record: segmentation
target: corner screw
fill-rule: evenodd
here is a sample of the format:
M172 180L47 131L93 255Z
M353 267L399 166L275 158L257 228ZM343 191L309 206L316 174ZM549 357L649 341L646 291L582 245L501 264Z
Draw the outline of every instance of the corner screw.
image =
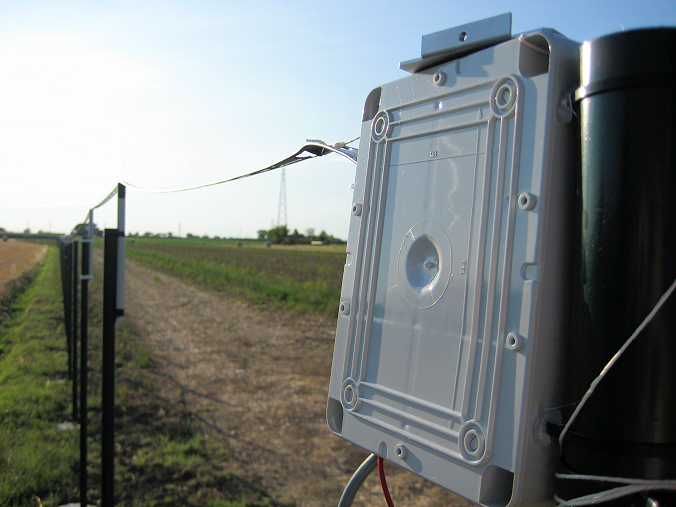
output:
M447 74L443 72L439 72L434 74L433 79L433 83L437 86L441 86L445 84L447 79Z

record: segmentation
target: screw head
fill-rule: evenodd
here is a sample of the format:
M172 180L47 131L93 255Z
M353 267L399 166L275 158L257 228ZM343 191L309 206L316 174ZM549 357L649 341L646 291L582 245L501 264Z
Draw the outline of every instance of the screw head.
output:
M522 192L518 197L517 203L520 209L527 211L529 211L535 208L537 200L535 196L527 192Z
M520 349L522 345L522 339L517 333L511 332L506 336L505 343L506 348L512 351L516 351Z
M395 453L398 459L405 460L408 454L408 450L406 446L402 444L397 444L395 448Z

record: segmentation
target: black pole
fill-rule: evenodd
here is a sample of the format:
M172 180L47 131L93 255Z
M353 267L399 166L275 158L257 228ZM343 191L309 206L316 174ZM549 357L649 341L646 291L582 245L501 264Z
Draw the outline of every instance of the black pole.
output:
M73 367L72 360L72 331L71 326L72 318L71 303L72 305L71 288L71 280L70 243L62 239L60 248L61 256L62 290L63 294L64 318L64 324L67 342L66 347L68 356L67 375L68 380L72 380L72 371Z
M102 376L102 507L114 507L114 420L115 398L115 322L124 315L124 279L125 245L124 239L125 219L125 199L126 187L122 184L118 184L118 229L105 229L104 250L103 324L103 336L102 353L103 357Z
M121 236L117 229L106 229L104 241L103 316L102 365L102 475L101 493L102 507L114 507L114 421L115 399L115 324L121 313L117 308L117 284L118 242Z
M570 343L567 388L569 401L580 400L594 379L639 326L676 278L676 101L676 29L650 29L618 33L585 43L582 48L582 86L577 93L581 113L582 163L579 177L577 279L574 284L572 331ZM573 474L662 481L676 478L676 296L672 296L603 378L566 433L562 449L562 467ZM559 496L566 500L620 486L608 481L573 480L567 479L557 485ZM676 494L657 490L620 498L603 506L676 505Z
M90 253L92 245L91 238L83 238L82 242L81 277L81 317L80 322L81 326L80 337L81 341L80 356L81 360L80 373L80 493L81 507L87 507L88 458L87 455L88 450L87 443L87 431L88 413L87 414L88 375L88 287L91 276Z
M78 322L78 243L74 239L71 243L71 250L72 254L71 258L72 274L71 278L72 288L72 338L71 340L73 348L73 378L72 385L73 407L73 421L78 421L78 340L77 336L78 332L77 328Z

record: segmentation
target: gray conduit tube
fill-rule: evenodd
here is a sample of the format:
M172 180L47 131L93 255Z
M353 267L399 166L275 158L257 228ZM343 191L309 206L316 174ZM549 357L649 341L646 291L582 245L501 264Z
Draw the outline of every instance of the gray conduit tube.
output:
M375 454L371 454L360 466L351 477L344 490L339 502L338 507L350 507L357 492L367 478L376 467L378 458Z

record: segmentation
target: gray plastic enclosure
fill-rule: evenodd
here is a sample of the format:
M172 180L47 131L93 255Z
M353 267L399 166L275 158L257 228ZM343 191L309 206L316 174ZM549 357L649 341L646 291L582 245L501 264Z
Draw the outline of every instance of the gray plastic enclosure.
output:
M578 44L551 30L539 30L518 36L374 89L365 104L327 410L327 422L334 433L402 467L484 506L523 505L551 499L558 448L545 429L561 402L562 356L568 318L569 246L578 137L569 95L578 85Z

